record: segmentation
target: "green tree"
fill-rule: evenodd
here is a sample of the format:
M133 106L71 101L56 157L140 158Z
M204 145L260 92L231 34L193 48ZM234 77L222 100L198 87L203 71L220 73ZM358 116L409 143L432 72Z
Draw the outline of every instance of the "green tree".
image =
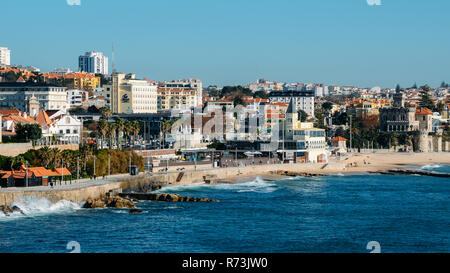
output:
M333 105L333 103L326 101L328 102L324 102L322 105L322 108L327 112L328 112L332 109Z
M269 94L264 90L259 90L261 91L257 91L254 93L254 97L263 99L267 99L269 98Z
M16 139L20 141L34 141L40 139L42 136L42 131L38 124L24 124L20 123L16 125Z
M122 149L122 144L120 140L120 136L124 129L125 124L124 120L120 117L117 117L115 120L116 128L117 132L116 141L117 142L120 149Z
M105 138L107 136L108 130L109 129L108 126L109 126L106 120L105 119L101 119L98 124L98 130L100 134L101 138L101 147L103 150Z
M434 110L435 108L435 106L433 102L430 94L431 88L427 85L425 85L420 92L421 99L420 100L420 105L429 109Z
M307 120L308 114L304 111L300 109L299 111L298 109L298 115L299 119L301 122L305 122Z

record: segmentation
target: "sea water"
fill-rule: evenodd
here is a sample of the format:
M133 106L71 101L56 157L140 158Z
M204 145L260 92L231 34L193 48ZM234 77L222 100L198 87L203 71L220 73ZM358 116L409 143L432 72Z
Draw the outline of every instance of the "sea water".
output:
M80 204L63 201L53 204L44 199L27 200L17 204L25 212L26 216L16 213L8 217L0 215L0 252L71 252L67 248L68 243L74 241L79 244L81 252L353 252L368 253L367 244L372 241L378 242L382 252L450 252L450 180L445 178L417 176L395 176L360 174L356 175L337 175L313 178L298 177L275 181L265 181L259 178L247 183L237 184L201 185L166 188L161 191L196 197L206 197L221 200L217 203L185 203L141 202L136 205L145 212L141 214L130 214L124 209L81 209ZM421 168L428 171L450 172L450 166L430 165Z

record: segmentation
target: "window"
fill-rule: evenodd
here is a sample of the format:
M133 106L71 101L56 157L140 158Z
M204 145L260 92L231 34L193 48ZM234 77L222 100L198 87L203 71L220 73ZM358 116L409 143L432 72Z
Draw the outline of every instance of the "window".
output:
M66 129L66 133L69 134L70 134L70 129Z

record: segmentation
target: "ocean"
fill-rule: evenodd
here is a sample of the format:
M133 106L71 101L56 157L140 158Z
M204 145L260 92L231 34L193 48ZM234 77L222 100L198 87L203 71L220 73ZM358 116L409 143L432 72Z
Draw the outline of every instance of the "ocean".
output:
M73 249L67 243L78 246L81 252L104 252L108 253L127 252L243 252L247 253L300 252L346 252L369 253L368 243L375 241L381 252L389 253L408 252L450 252L450 179L418 176L395 176L360 174L350 175L339 175L309 178L302 177L285 179L277 181L265 181L259 178L247 183L234 184L182 186L166 188L161 191L199 197L206 197L220 200L220 203L183 203L141 202L136 205L145 212L141 214L130 214L125 209L81 209L80 204L63 201L53 204L44 199L31 199L16 204L26 212L26 216L15 214L10 217L0 216L0 253L45 252L69 252ZM450 166L430 165L421 169L450 173Z

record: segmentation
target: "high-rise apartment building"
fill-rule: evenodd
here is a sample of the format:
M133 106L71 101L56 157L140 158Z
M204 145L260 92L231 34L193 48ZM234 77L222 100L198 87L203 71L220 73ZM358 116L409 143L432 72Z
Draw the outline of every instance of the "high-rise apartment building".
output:
M4 47L0 47L0 65L10 65L10 50L8 48Z
M104 56L102 52L87 52L83 55L79 56L79 70L80 72L84 72L100 74L104 74L104 75L108 74L108 57Z
M109 85L104 85L105 93L106 97L110 99L110 106L113 113L126 113L130 114L135 113L157 113L157 87L151 84L146 80L140 80L136 79L134 74L128 74L116 73L112 75L112 83Z

